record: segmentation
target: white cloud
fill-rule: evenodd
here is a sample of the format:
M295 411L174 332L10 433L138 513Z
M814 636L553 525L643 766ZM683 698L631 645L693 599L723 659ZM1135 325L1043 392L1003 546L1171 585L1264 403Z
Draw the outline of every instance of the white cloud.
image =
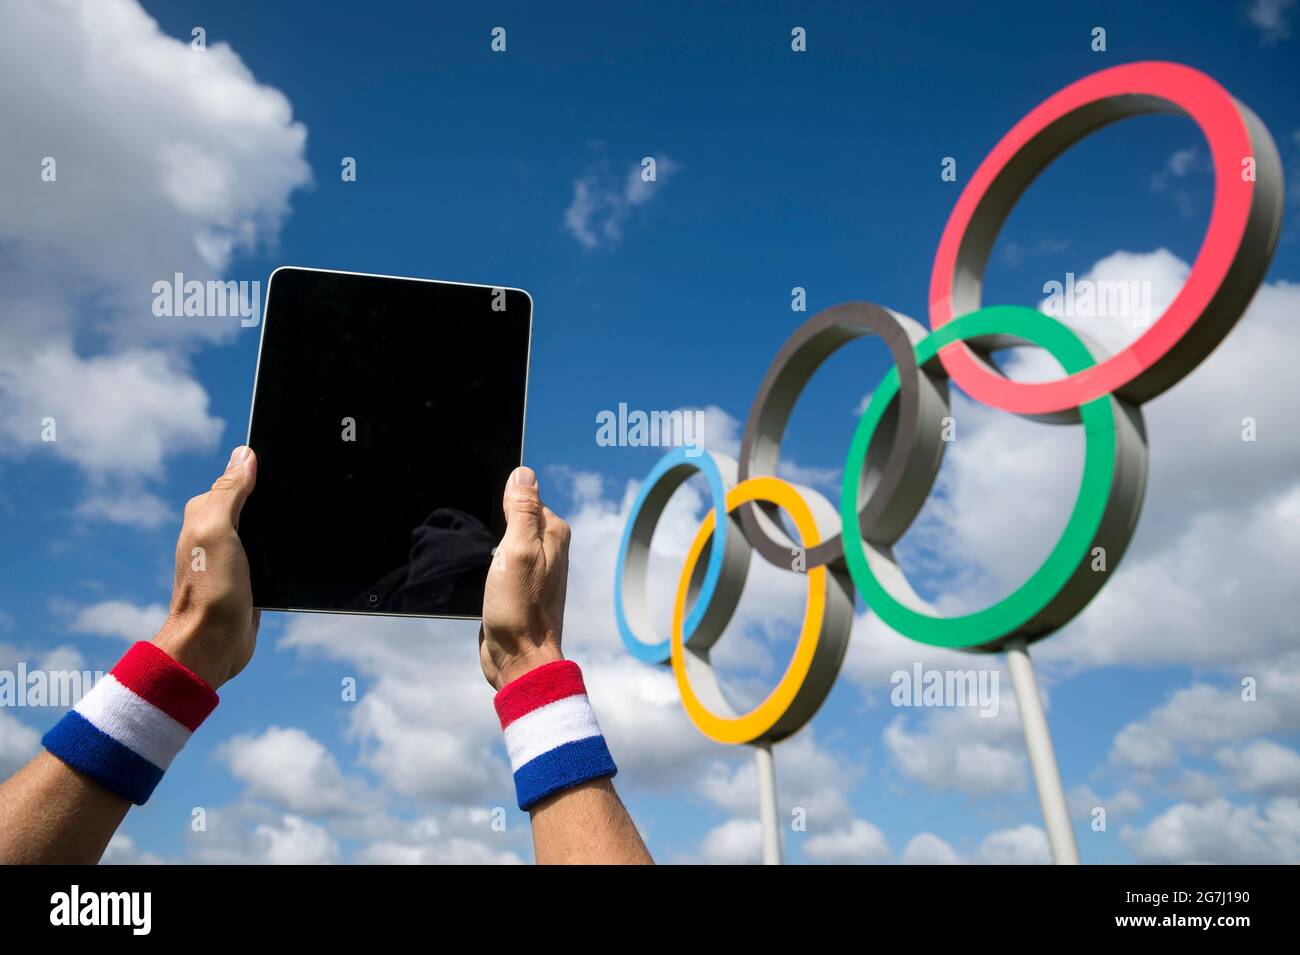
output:
M253 840L263 854L262 862L278 865L305 865L337 863L340 853L338 845L325 829L298 816L286 814L279 825L269 823L258 825L253 832Z
M998 709L996 715L985 718L975 706L901 710L881 734L892 763L905 778L938 792L955 791L974 797L997 797L1027 789L1028 776L1023 737L1016 701L1008 680L1002 672L998 684ZM997 666L995 657L968 658L961 669Z
M0 425L13 448L45 450L97 480L162 478L164 456L184 451L210 451L222 434L222 422L208 414L208 397L204 388L162 351L133 349L113 355L82 358L73 353L68 342L58 342L13 361L0 362ZM54 418L55 441L42 440L43 420ZM88 505L104 510L105 504Z
M238 332L238 322L215 319L159 319L152 314L153 282L181 273L188 279L217 279L240 254L273 241L288 211L289 194L311 180L303 155L306 133L282 93L258 83L231 48L222 42L198 52L185 40L165 36L135 0L71 0L67 2L0 6L0 86L7 133L0 142L0 165L15 171L0 183L0 306L7 344L0 356L0 435L5 455L49 455L78 469L90 486L79 515L150 528L170 519L171 513L146 485L163 477L166 460L179 453L212 451L224 426L209 410L208 396L189 368L188 354L205 342L226 340ZM41 440L45 418L54 418L56 440ZM56 180L42 180L42 160L55 161ZM37 75L58 76L58 82L29 83Z
M359 864L382 865L494 865L521 864L524 860L515 852L499 852L478 842L456 838L442 845L422 846L405 843L381 842L369 845L360 852L356 860Z
M178 520L173 509L156 494L137 489L107 496L97 495L87 498L77 506L78 516L148 529L156 528L170 521Z
M270 799L291 812L314 814L365 812L374 807L375 800L361 781L344 775L335 757L317 740L301 729L271 726L259 735L239 735L224 743L217 751L234 776L247 784L249 796Z
M1116 735L1111 752L1112 761L1144 773L1156 772L1173 767L1178 761L1178 750L1171 741L1148 727L1140 724L1131 724Z
M62 644L52 647L20 647L5 643L0 643L0 669L14 670L20 661L26 662L28 669L55 670L84 670L86 665L84 657L77 648L69 644Z
M38 732L4 711L0 709L0 779L7 778L28 762L38 751L40 744L40 736Z
M491 692L479 671L476 623L388 618L367 618L360 632L355 618L303 615L289 621L281 646L320 653L358 668L359 698L349 709L348 737L362 745L362 763L381 776L387 786L404 795L475 805L508 803L512 785L500 740L500 729L491 705Z
M913 837L906 845L901 857L901 863L911 865L956 865L962 863L958 853L945 841L932 833L924 832Z
M913 837L902 851L901 862L910 865L956 865L966 863L993 865L1024 865L1047 864L1051 862L1050 847L1045 833L1040 827L1029 824L992 832L983 839L967 860L949 843L931 832L923 832Z
M1105 810L1108 820L1134 814L1143 807L1144 801L1140 795L1131 789L1121 789L1109 797L1102 797L1089 786L1081 784L1071 788L1067 796L1070 812L1076 818L1091 819L1094 809L1101 808Z
M141 606L120 600L108 600L81 608L69 626L75 632L114 637L130 642L151 640L166 620L167 608L160 604Z
M1051 863L1050 847L1045 833L1040 827L1028 824L1023 824L1017 827L994 832L983 840L974 855L974 861L982 864L1001 865L1030 865Z
M699 443L705 450L723 454L735 460L739 460L744 423L717 405L709 405L702 408L682 409L697 412L701 415L702 425ZM777 475L794 484L817 488L824 492L837 493L842 469L804 465L786 454L778 459L777 466ZM833 528L825 533L833 533Z
M849 767L839 758L818 745L814 730L808 728L773 748L774 762L781 817L789 820L794 809L801 810L810 835L824 834L851 822L852 814L847 797L860 771ZM707 768L698 782L698 791L712 803L738 816L755 815L759 812L757 769L750 747L740 747L743 755L728 762L716 761Z
M140 850L133 839L128 835L119 831L113 835L100 860L100 864L111 865L160 865L165 863L164 859L152 853Z
M201 831L188 831L187 836L194 861L209 864L276 864L287 865L330 864L340 862L342 852L338 841L326 828L296 814L275 812L255 804L241 803L222 809L209 810L206 814L206 828Z
M666 156L659 156L656 162L654 182L643 180L641 162L634 163L620 179L606 168L594 168L575 181L573 198L564 215L564 227L585 248L611 247L621 241L626 224L634 209L649 202L681 168L681 164Z
M596 216L599 204L593 183L588 177L574 181L574 196L565 212L565 226L584 247L596 248L602 241L593 227L593 220Z
M519 850L528 851L512 831L494 828L494 811L479 808L454 810L445 813L425 815L407 824L390 818L380 822L379 831L371 834L368 842L358 853L356 861L365 864L390 864L433 865L456 864L521 864L524 860Z
M762 862L762 826L758 819L738 819L730 820L710 830L703 839L700 850L701 857L708 863L725 865L756 864Z
M1201 805L1183 803L1173 806L1141 829L1125 827L1120 836L1138 861L1159 864L1294 864L1300 861L1300 800L1293 798L1277 798L1264 805L1236 806L1221 797Z
M944 711L929 716L930 733L908 733L906 716L896 717L884 730L883 739L894 763L906 778L936 791L955 791L977 796L994 797L1009 791L1023 791L1027 785L1022 746L1019 751L1008 739L996 742L973 738L968 731L959 736L946 734L944 730L976 730L979 725L950 717L952 713L962 711Z
M808 839L803 849L809 858L822 862L847 864L884 862L890 858L891 852L887 839L878 827L862 819L855 819L843 830L814 836Z
M1200 754L1209 746L1242 741L1263 734L1292 731L1300 721L1300 659L1293 656L1255 674L1255 699L1249 699L1241 685L1221 689L1204 683L1197 683L1174 692L1169 699L1141 719L1127 724L1116 734L1110 755L1111 762L1142 774L1152 774L1174 768L1183 749Z
M1238 788L1249 791L1291 795L1300 794L1300 755L1296 751L1267 740L1257 740L1240 749L1224 748L1215 755L1228 780Z
M1269 45L1290 38L1290 17L1296 5L1296 0L1254 0L1248 11L1248 17L1251 23L1261 33L1261 42Z
M115 295L121 312L109 335L139 341L173 336L149 311L152 282L178 271L209 279L225 270L232 254L273 238L289 210L288 195L311 179L303 154L307 131L292 119L290 102L278 91L258 83L230 46L220 42L198 52L185 40L165 35L135 0L74 0L50 4L6 4L0 15L0 71L10 92L5 104L8 131L0 150L7 169L29 168L32 175L6 177L5 201L0 207L0 238L20 244L20 256L45 274L90 282ZM57 160L57 181L41 181L40 156ZM56 75L60 82L22 82L33 75ZM39 156L27 146L41 143Z

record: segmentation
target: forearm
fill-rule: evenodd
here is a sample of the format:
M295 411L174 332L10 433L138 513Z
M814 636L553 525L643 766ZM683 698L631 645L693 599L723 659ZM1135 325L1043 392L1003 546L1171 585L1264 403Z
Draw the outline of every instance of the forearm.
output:
M41 740L46 750L0 788L0 862L94 862L99 859L130 805L145 803L189 737L217 704L217 697L210 685L156 644L135 643L110 671Z
M0 786L0 864L50 864L63 863L92 864L98 861L131 805L128 800L110 791L46 752L42 752Z
M541 863L629 864L653 861L610 780L618 771L590 704L580 669L572 661L556 660L528 671L502 687L493 702L502 723L520 808L530 813L537 862Z
M653 860L608 777L591 780L555 794L537 803L530 813L536 861L540 864L653 864Z

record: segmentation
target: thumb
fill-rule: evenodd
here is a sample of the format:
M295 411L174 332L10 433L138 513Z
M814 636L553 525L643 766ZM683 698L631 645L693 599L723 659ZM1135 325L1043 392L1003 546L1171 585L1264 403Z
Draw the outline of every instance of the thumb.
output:
M503 497L503 509L507 524L506 539L524 542L542 539L543 512L535 474L532 469L522 466L514 471L507 483Z
M226 517L233 527L237 528L241 511L256 482L256 458L250 447L240 446L233 450L225 471L214 483L207 497L205 509L210 508Z

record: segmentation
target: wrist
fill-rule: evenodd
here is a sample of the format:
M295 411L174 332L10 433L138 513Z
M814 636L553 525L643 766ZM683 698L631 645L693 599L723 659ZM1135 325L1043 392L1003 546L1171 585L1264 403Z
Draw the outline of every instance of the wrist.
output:
M42 743L51 754L113 792L137 804L145 803L178 753L220 700L209 684L154 643L136 642L109 672L43 737Z
M539 666L508 684L496 694L494 705L501 723L515 783L519 808L528 811L552 794L579 786L593 779L613 776L617 771L589 701L580 669L573 661L560 660Z
M205 650L201 642L197 626L182 622L170 616L153 641L154 645L198 677L215 691L225 683L228 670L210 653Z
M558 641L546 641L529 647L521 652L510 655L499 664L492 685L498 691L530 672L544 665L560 661L564 658Z

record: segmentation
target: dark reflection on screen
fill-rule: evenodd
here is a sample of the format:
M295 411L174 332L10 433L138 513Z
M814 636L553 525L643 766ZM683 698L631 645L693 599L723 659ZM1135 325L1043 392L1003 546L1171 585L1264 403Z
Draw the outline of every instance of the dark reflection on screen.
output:
M504 292L505 311L493 309L494 289L289 269L277 271L270 286L249 442L259 457L258 482L241 519L240 533L249 556L255 604L268 609L348 610L427 615L478 616L491 552L505 530L500 498L507 476L520 463L531 304L523 292Z
M472 606L476 600L481 608L485 577L491 561L496 540L484 524L471 515L453 508L440 508L431 513L426 521L411 532L411 547L408 560L368 587L352 601L352 609L368 610L377 605L391 612L419 613L429 606Z

